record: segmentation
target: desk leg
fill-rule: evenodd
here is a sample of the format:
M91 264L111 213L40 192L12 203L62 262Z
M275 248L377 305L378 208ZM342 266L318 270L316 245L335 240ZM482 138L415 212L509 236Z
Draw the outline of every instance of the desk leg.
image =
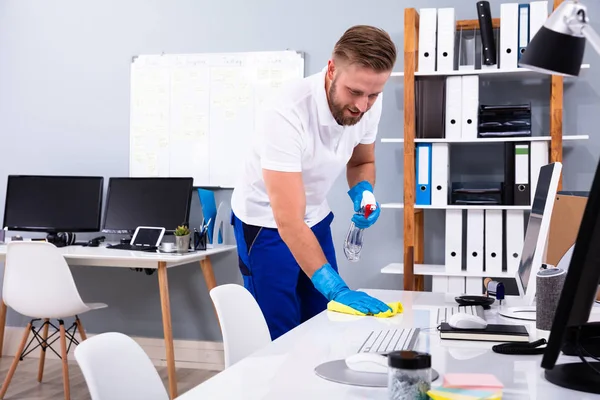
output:
M172 329L170 304L168 283L166 262L158 262L158 276L162 315L165 344L168 375L168 389L171 399L175 399L177 396L177 379L175 365L174 347Z
M206 257L206 258L200 261L200 263L202 271L205 281L207 287L209 291L216 287L216 281L213 270L211 261L209 257Z
M0 357L2 357L3 352L3 348L5 329L6 322L7 308L6 304L0 299Z
M209 257L207 257L199 262L200 264L205 281L207 288L209 292L215 287L217 286L211 261ZM219 323L218 315L215 307L215 313L217 316L217 320ZM214 303L213 306L214 309Z

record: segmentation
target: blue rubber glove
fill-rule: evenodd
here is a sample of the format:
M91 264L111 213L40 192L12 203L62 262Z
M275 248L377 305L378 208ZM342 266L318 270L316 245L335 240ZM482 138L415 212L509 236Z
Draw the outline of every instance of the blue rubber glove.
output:
M365 217L361 212L361 205L363 198L363 192L366 191L373 193L373 186L367 181L361 181L349 190L348 194L353 202L355 214L353 215L352 220L357 227L364 229L373 225L379 217L380 213L380 204L376 201L376 209L370 213L369 217Z
M388 305L377 299L370 296L363 292L350 290L336 271L327 263L317 270L313 275L311 279L316 289L320 292L330 301L332 300L350 307L365 314L377 314L381 312L385 312L392 309Z

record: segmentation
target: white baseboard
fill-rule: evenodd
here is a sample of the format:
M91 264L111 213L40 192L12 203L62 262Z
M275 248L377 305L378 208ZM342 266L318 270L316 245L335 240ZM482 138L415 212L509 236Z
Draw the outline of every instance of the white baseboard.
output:
M174 344L176 367L208 370L215 371L222 371L224 368L224 354L222 342L218 342L183 340L174 340ZM141 346L151 359L155 366L166 366L166 350L163 338L131 337ZM14 357L22 338L24 327L11 327L7 326L5 329L3 352L3 357ZM38 348L26 356L26 358L39 358L40 354L40 349ZM51 350L47 350L46 355L47 359L60 359ZM73 353L75 346L73 343L69 352L68 359L74 361ZM53 348L60 354L60 345L58 340L53 344ZM37 344L37 340L34 340L29 348L30 350ZM34 337L30 332L27 344ZM91 333L86 333L88 338L95 335ZM49 331L49 337L54 331L51 327ZM76 334L77 341L81 341L79 334ZM58 334L52 338L58 338Z

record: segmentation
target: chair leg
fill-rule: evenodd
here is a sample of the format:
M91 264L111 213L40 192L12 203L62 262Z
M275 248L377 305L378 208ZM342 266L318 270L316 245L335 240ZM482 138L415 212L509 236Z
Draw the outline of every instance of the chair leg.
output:
M48 338L49 323L49 319L44 319L44 325L42 335L42 339L44 342L40 345L41 349L40 352L40 356L38 372L38 382L42 382L43 375L45 362L46 350L47 348L46 341Z
M20 360L32 327L32 323L30 321L25 329L23 333L22 339L19 346L7 375L0 391L0 399L3 399Z
M66 334L63 320L59 320L60 330L60 335L61 355L62 361L63 383L65 400L70 400L70 388L69 379L68 362L67 355Z
M80 335L82 341L85 341L87 338L84 328L81 321L77 315L76 318L77 330L79 331Z

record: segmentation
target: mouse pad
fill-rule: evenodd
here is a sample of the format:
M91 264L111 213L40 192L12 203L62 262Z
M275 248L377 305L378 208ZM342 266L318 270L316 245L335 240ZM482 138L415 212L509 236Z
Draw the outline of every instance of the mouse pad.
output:
M354 371L350 369L346 366L345 360L334 360L321 364L315 368L315 373L320 377L327 380L343 384L358 386L375 387L387 387L388 383L388 375L385 373L369 373ZM439 378L439 373L434 369L432 369L432 382Z

